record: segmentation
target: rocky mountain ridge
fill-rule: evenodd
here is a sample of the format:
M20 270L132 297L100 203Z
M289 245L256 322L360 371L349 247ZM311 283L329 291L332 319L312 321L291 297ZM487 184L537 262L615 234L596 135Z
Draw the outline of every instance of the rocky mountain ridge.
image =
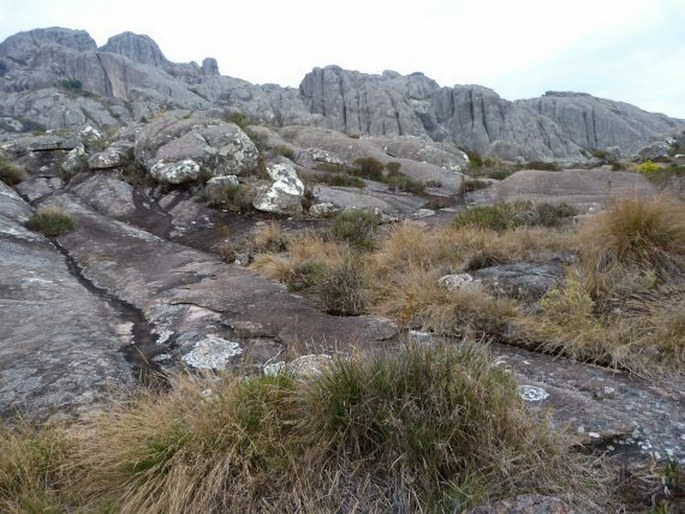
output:
M351 135L386 136L416 136L501 159L583 161L595 151L616 147L624 157L632 155L651 141L685 129L685 121L644 111L629 104L597 98L581 93L548 92L542 97L511 102L486 87L471 85L442 86L419 72L404 76L388 70L376 76L331 66L316 68L306 75L298 89L270 84L258 85L219 74L216 59L205 58L200 66L194 62L183 64L169 62L152 38L127 32L112 37L100 48L86 31L47 27L19 33L0 43L0 129L8 133L36 129L76 128L88 124L100 127L121 125L149 117L160 110L174 108L233 111L243 112L253 122L274 126L306 125L332 129Z

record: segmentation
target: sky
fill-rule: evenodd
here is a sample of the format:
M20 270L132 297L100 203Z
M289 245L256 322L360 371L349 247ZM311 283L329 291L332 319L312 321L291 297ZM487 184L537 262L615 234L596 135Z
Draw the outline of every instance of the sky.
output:
M216 57L221 73L260 84L271 83L297 87L308 71L331 64L368 73L392 70L405 74L421 71L442 85L479 84L491 88L508 100L536 97L549 90L586 92L597 96L631 103L643 109L685 119L685 0L424 0L420 1L350 0L339 2L304 0L195 0L191 2L141 0L0 0L0 41L13 34L34 28L57 26L86 30L102 46L110 36L126 31L149 35L156 41L167 58L176 62L202 61L206 57Z

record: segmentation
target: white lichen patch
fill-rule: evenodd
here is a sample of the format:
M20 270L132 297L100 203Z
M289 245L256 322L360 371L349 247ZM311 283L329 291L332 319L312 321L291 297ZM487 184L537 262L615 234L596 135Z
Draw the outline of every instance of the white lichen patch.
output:
M286 364L283 360L278 362L272 363L264 365L263 370L264 375L271 376L276 375L281 372L286 368Z
M522 385L518 387L518 392L520 396L524 401L533 402L541 401L549 397L549 393L544 389L540 387L529 385Z
M201 369L223 369L235 357L243 353L243 351L239 343L221 338L215 335L207 335L206 338L196 342L192 350L182 357L183 361L194 368Z

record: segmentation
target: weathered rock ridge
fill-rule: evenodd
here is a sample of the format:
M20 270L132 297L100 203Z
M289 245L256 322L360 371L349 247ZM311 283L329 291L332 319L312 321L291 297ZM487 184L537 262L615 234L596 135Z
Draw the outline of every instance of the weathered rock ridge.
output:
M389 70L377 75L344 70L336 66L317 68L305 76L298 90L270 84L261 86L219 74L217 61L207 57L200 66L195 62L180 64L169 61L150 37L127 32L114 36L100 49L86 32L55 27L19 33L0 43L0 117L2 130L20 132L38 128L73 128L89 123L99 126L118 125L143 118L167 107L240 111L256 122L274 125L313 125L355 135L386 136L416 136L503 159L582 161L594 150L618 147L625 156L635 153L652 139L684 130L685 121L647 112L631 105L577 93L548 93L539 98L510 102L488 88L475 85L443 87L419 72L404 76Z

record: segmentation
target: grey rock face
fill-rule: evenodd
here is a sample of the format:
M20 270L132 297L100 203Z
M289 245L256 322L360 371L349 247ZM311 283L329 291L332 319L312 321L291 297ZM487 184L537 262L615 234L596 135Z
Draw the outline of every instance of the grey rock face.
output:
M99 50L86 32L54 28L19 33L0 44L0 90L6 93L0 102L0 117L14 119L15 123L2 122L13 132L18 123L27 128L37 125L45 128L74 127L91 121L102 127L144 118L166 106L194 109L220 108L243 112L251 121L274 125L315 125L349 134L393 137L413 135L506 160L558 160L574 162L587 159L593 150L617 146L628 156L647 144L650 138L683 130L685 121L646 112L629 105L580 94L549 93L540 98L511 102L503 99L490 89L474 85L443 87L419 72L404 76L388 70L377 76L344 70L336 66L317 68L305 76L298 90L270 84L254 85L239 79L219 75L216 60L207 57L200 66L194 62L183 64L169 62L152 38L127 32L113 37Z
M469 163L469 159L467 155L452 145L434 142L430 140L413 136L400 136L391 138L371 138L371 141L381 145L386 154L391 157L403 158L439 166L447 170L456 172L465 171L468 167Z
M683 121L670 118L662 114L649 113L629 104L594 97L584 93L547 92L543 97L515 102L516 105L524 105L556 123L561 130L561 134L581 147L593 149L605 149L612 146L618 146L626 154L634 153L652 137L672 133L683 127Z
M122 321L109 305L80 284L70 272L64 259L45 238L25 229L21 222L31 214L31 208L0 182L0 287L3 292L0 302L0 341L0 416L8 416L18 412L44 419L57 412L62 413L71 410L82 411L109 397L113 388L121 388L132 384L131 370L121 351L130 336L121 326Z
M208 57L203 60L201 67L202 73L205 75L218 76L220 75L217 61L213 58Z
M322 117L321 125L349 134L396 135L410 134L417 135L427 135L425 128L416 115L410 101L410 91L416 95L416 101L426 100L425 94L437 84L422 75L403 77L388 72L381 76L343 70L336 66L328 66L324 68L316 68L305 76L300 86L300 93L309 111Z
M137 139L134 150L136 159L145 166L157 180L176 184L186 181L199 179L201 173L208 176L235 175L254 168L257 162L258 150L246 134L235 124L208 117L198 113L191 116L180 113L172 113L155 120L144 128Z
M158 67L164 67L168 62L156 42L146 35L140 35L130 32L125 32L109 38L106 44L98 49L103 52L109 52L119 54L127 57L131 60L142 64L146 64Z

